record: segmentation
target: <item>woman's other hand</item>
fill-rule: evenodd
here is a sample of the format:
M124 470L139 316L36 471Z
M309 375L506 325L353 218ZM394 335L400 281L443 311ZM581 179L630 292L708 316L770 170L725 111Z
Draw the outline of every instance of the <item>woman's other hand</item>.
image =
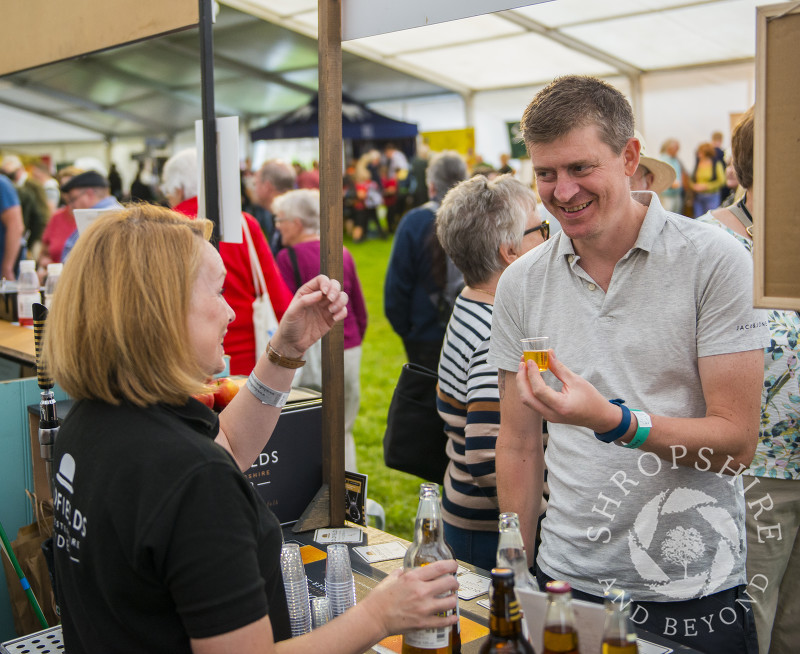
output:
M457 621L456 610L458 582L454 575L458 567L454 560L443 560L422 567L409 570L395 570L368 594L362 603L368 607L373 620L382 627L385 636L404 633L416 629L449 627ZM453 611L453 615L443 616L447 611Z
M328 332L333 325L346 317L348 297L337 280L332 280L324 275L319 275L302 286L298 290L282 318L277 331L271 340L272 346L283 355L294 358L301 358L308 348Z

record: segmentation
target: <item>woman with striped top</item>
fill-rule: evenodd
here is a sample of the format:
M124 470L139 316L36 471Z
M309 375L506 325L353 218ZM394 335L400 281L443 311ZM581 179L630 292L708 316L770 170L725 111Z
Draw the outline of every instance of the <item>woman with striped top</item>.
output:
M437 235L445 251L463 274L466 285L458 297L447 328L440 359L437 403L448 435L447 453L450 459L444 481L443 508L446 540L458 559L485 569L495 567L498 512L495 472L495 445L500 419L497 370L487 364L495 288L501 274L510 263L549 237L549 224L540 222L534 193L511 175L503 175L492 180L479 176L463 181L448 192L437 213L436 224Z

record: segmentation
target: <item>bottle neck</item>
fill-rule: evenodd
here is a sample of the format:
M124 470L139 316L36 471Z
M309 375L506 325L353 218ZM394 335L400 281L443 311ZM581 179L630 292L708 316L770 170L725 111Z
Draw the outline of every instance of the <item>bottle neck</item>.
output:
M417 520L415 527L415 535L414 542L419 544L436 543L444 543L443 525L441 519L429 518L421 518Z
M619 609L618 607L611 608L607 606L603 637L604 641L614 642L620 644L635 642L635 632L631 629L630 620L630 608Z
M428 494L420 498L415 524L415 543L444 543L444 537L443 522L438 495Z
M571 593L549 593L547 609L545 617L545 628L552 626L563 629L570 628L574 629L575 625L574 615L571 604Z
M513 586L503 584L499 587L495 587L491 603L490 622L490 632L493 637L514 640L522 639L522 618L519 605L514 594Z

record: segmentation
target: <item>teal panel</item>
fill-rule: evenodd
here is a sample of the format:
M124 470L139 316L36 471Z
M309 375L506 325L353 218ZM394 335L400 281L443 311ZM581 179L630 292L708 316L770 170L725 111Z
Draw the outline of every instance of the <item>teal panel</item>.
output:
M0 382L0 521L10 540L15 540L18 528L32 522L33 513L24 489L33 490L33 475L27 406L40 402L40 393L36 377ZM4 573L0 565L0 643L16 637ZM54 393L57 400L67 399L67 395L56 386Z

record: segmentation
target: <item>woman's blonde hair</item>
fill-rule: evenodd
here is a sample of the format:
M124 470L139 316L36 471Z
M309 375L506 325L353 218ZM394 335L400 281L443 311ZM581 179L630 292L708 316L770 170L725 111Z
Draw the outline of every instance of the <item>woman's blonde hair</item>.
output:
M148 204L137 204L100 218L82 233L62 272L47 321L44 345L44 358L53 377L69 395L76 399L94 399L113 404L125 401L141 407L157 403L183 404L189 396L203 389L204 375L189 344L187 333L187 319L193 284L198 275L203 253L203 243L210 233L211 223L205 219L191 220L170 210Z

